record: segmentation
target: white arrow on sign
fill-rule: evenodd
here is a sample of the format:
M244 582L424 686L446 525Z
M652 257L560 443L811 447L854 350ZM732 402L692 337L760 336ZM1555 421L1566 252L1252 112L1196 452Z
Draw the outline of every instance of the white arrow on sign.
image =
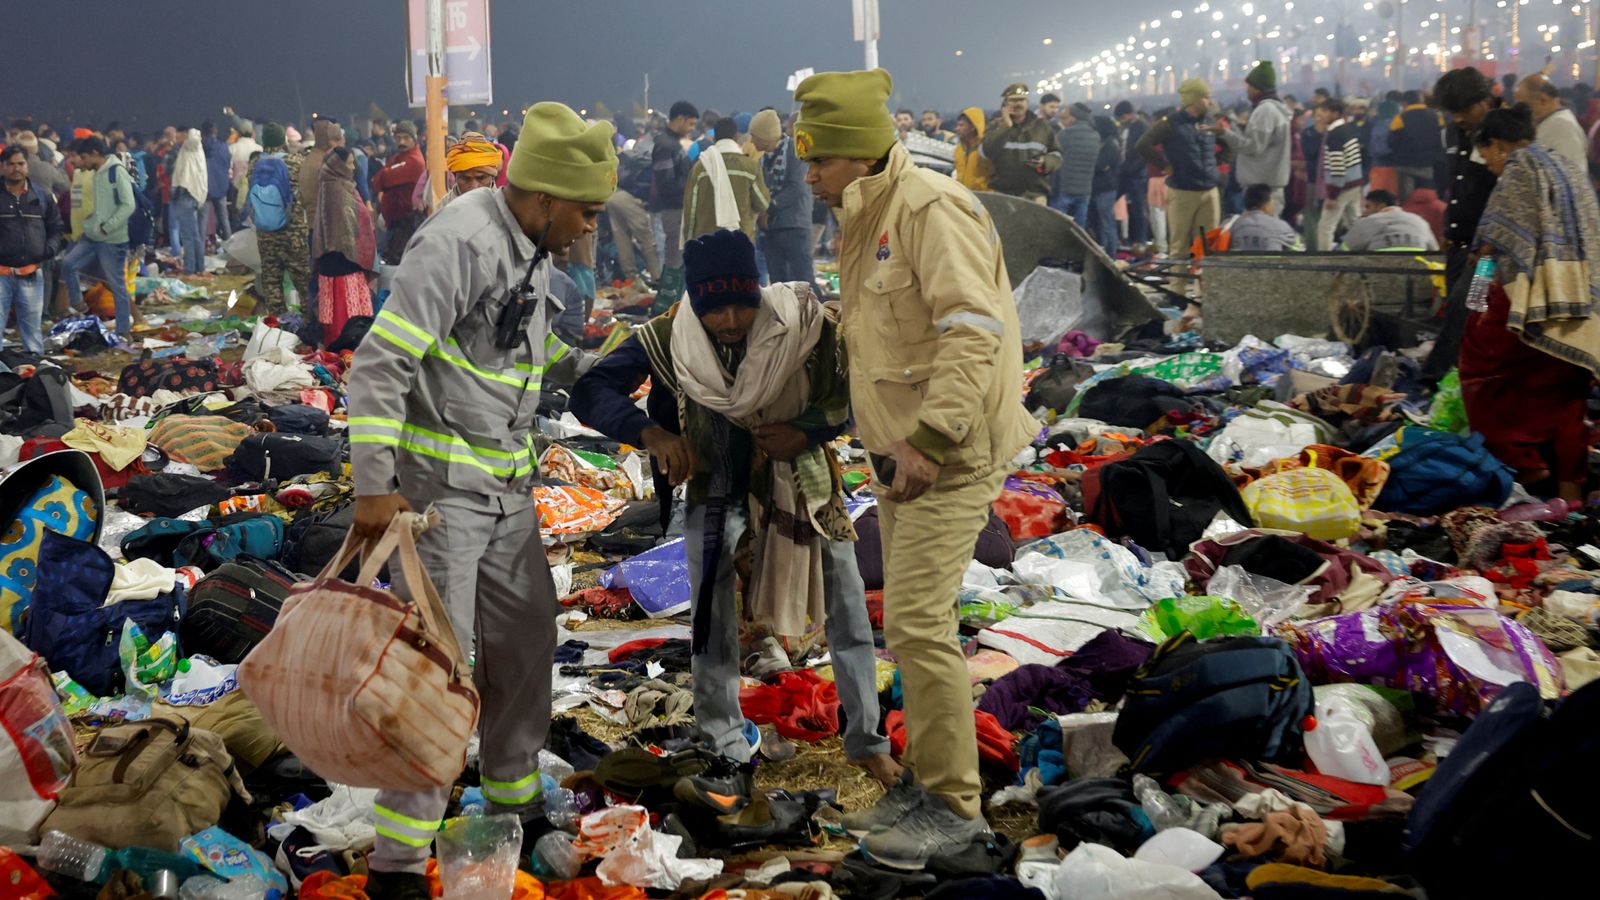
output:
M468 45L447 46L446 54L467 53L469 61L475 60L481 53L483 46L474 36L468 35ZM416 55L426 55L426 49L419 49L414 51Z

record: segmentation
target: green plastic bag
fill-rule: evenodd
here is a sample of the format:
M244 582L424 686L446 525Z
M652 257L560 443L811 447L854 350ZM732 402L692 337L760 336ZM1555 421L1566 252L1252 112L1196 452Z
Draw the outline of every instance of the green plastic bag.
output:
M1462 396L1458 369L1452 369L1440 382L1430 409L1430 426L1435 429L1462 435L1468 434L1470 430Z
M1259 625L1233 600L1221 597L1199 596L1183 596L1158 600L1141 615L1139 626L1159 643L1187 629L1200 641L1220 636L1260 635Z
M175 633L166 631L153 645L131 619L125 619L119 645L119 656L124 674L128 693L158 694L160 684L173 678L177 672L178 659Z

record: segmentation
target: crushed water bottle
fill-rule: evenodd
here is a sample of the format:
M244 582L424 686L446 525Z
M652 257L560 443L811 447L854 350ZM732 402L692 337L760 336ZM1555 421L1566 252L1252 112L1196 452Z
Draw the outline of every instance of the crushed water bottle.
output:
M37 862L40 868L86 882L99 883L107 856L106 848L77 838L59 831L51 831L44 835L37 856Z
M1156 832L1175 827L1186 826L1190 817L1179 802L1160 788L1159 784L1147 776L1135 775L1133 781L1133 790Z
M562 787L547 775L542 775L545 813L550 825L565 831L576 831L580 813L576 805L576 796L572 790Z
M1478 259L1466 298L1466 309L1475 312L1483 312L1488 309L1487 296L1490 287L1495 277L1497 266L1493 257L1485 256Z
M209 876L197 876L189 879L183 883L178 894L179 900L267 900L281 895L257 875L253 874L225 882Z
M532 863L536 874L551 880L566 881L577 877L582 865L582 859L574 844L573 837L563 832L551 832L541 837L536 843Z

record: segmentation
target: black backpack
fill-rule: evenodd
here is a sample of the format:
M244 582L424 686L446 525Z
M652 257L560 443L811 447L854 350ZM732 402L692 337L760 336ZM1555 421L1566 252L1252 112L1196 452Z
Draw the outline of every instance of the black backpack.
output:
M1303 720L1313 712L1313 693L1294 653L1282 639L1262 637L1234 637L1201 642L1186 630L1159 646L1134 675L1113 729L1113 743L1129 757L1128 772L1171 773L1200 760L1213 758L1288 759L1296 757L1301 747Z
M189 594L188 608L179 625L179 637L186 654L204 654L226 664L239 663L271 629L296 579L292 573L278 564L242 555L222 565L197 583Z
M1142 375L1135 374L1099 382L1084 391L1077 413L1081 417L1095 419L1117 426L1147 429L1154 423L1173 412L1187 413L1195 410L1196 406L1183 389L1167 381Z
M1129 537L1148 550L1164 552L1172 560L1181 559L1201 536L1220 510L1245 527L1253 525L1252 517L1233 483L1219 465L1188 440L1166 440L1147 445L1125 459L1108 462L1087 471L1080 481L1088 520L1102 527L1111 538Z
M231 493L228 488L209 478L169 473L133 476L118 492L117 505L125 511L141 515L146 514L164 518L174 518L198 508L214 505L229 497Z
M1537 686L1518 682L1505 687L1476 718L1424 786L1408 818L1404 845L1414 873L1431 897L1563 896L1588 876L1600 826L1600 783L1589 774L1594 760L1600 757L1600 682L1590 682L1558 703L1548 716Z
M327 346L328 352L340 353L346 350L355 351L365 338L374 322L374 317L368 316L357 316L348 319L336 339Z
M260 482L269 479L284 480L318 472L336 472L343 457L343 442L338 438L296 434L273 433L257 433L246 438L226 462L226 467L231 476L243 482Z
M282 558L284 565L307 578L314 578L337 554L354 522L355 506L353 500L329 510L304 512L288 527ZM360 559L353 559L337 577L347 581L354 581L359 571ZM390 580L387 566L380 570L379 579L385 581Z
M328 434L330 417L326 412L315 407L303 404L287 404L266 409L265 414L279 433L323 436Z

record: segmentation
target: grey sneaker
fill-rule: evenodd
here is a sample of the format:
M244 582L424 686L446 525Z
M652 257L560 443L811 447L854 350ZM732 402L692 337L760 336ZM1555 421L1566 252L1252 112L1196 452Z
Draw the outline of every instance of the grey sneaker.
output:
M906 814L920 805L925 792L914 784L910 770L906 769L902 774L901 779L884 794L875 805L866 809L844 815L841 821L846 831L854 837L861 838L878 828L890 828L899 822Z
M991 832L984 818L967 819L952 812L943 798L924 792L922 802L907 813L891 828L870 833L861 839L861 849L870 860L888 867L906 870L921 870L932 856L966 847L973 841Z

